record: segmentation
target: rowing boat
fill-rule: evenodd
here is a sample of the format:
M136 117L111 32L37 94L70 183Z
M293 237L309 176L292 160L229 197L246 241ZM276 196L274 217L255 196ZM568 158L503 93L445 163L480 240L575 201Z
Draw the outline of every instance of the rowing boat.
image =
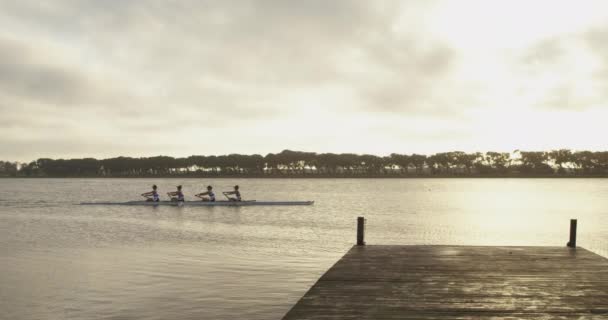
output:
M166 201L153 202L151 201L138 201L116 202L83 202L79 205L115 205L138 206L285 206L308 205L314 204L314 201L265 201L248 200L244 201L217 201L213 202L197 201L182 201L184 202Z

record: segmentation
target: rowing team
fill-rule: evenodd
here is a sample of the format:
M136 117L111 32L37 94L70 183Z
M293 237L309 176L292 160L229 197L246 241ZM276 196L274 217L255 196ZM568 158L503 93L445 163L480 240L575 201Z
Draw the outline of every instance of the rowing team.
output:
M216 201L215 193L213 191L213 186L207 186L207 191L194 195L203 201L207 201L212 202ZM156 202L160 201L160 197L157 191L157 185L152 185L152 191L141 194L141 196L145 197L147 201L151 201ZM241 201L241 195L239 191L239 187L237 184L232 191L221 192L231 201ZM182 186L178 185L176 191L170 192L167 193L171 201L184 201L184 195L182 191Z

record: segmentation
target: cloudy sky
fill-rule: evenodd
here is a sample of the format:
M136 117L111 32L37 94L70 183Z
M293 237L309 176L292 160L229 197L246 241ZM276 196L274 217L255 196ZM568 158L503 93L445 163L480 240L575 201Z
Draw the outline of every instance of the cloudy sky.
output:
M432 153L442 151L505 151L562 148L608 150L608 3L604 1L429 1L314 1L243 0L189 1L82 0L78 1L0 1L0 159L25 161L43 157L91 157L252 153L278 152L284 149L321 152L390 153Z

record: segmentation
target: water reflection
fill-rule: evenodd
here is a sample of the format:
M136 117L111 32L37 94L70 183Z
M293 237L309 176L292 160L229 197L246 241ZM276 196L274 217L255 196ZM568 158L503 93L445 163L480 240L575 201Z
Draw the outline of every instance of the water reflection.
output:
M186 190L197 190L208 184L220 186L239 184L249 198L268 200L317 200L312 207L83 207L72 204L82 201L127 201L151 184L149 179L43 179L39 180L0 180L0 309L10 319L85 319L89 318L186 319L279 319L310 285L355 242L355 217L364 215L368 220L366 241L372 244L548 245L564 245L567 240L569 218L579 218L579 245L608 256L608 197L608 181L601 179L459 179L273 180L187 179L154 181L160 188L182 184Z

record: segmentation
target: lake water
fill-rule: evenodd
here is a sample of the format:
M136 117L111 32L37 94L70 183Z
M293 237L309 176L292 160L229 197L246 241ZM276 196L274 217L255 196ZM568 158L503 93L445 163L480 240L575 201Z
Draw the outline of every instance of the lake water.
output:
M533 245L563 246L568 241L569 218L579 218L578 245L608 257L608 179L254 179L0 179L0 319L280 319L317 279L354 244L357 216L367 217L367 244ZM217 191L229 190L232 185L239 184L244 198L263 200L315 200L315 206L275 207L161 207L79 206L82 201L125 201L137 199L139 194L149 190L152 184L158 184L162 195L182 183L188 199L211 183Z

